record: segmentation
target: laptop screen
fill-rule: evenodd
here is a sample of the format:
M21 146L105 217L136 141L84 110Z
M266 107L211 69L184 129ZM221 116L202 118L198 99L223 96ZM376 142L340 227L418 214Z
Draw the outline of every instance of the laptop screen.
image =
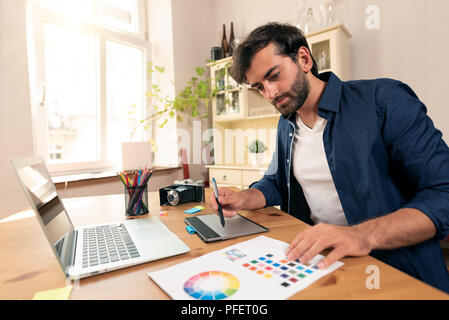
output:
M31 205L35 211L37 216L40 221L48 240L53 247L64 271L66 271L66 267L70 265L72 253L74 248L73 235L74 228L56 191L56 189L49 175L42 158L37 157L10 160L12 165Z

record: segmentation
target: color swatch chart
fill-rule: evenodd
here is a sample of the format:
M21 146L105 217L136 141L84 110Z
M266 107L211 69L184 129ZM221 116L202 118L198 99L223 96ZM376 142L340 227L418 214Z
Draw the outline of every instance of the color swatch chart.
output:
M266 279L272 279L278 281L280 286L286 288L300 281L306 280L308 276L312 275L319 270L316 265L302 264L298 261L290 261L276 258L273 254L269 253L263 256L243 262L241 266L261 276Z
M324 270L315 267L324 256L318 255L311 259L308 264L303 264L298 261L288 261L285 257L289 244L266 236L259 236L250 240L239 243L166 268L148 273L149 277L173 299L208 300L234 299L253 300L287 299L296 293L304 289L314 282L341 267L344 263L336 262Z

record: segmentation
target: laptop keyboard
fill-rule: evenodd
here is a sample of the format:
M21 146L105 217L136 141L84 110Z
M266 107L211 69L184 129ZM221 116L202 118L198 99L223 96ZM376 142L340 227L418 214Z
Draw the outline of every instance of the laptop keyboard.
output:
M125 260L140 257L139 253L132 240L124 224L117 225L113 224L83 229L83 268L111 262L115 262L121 260Z

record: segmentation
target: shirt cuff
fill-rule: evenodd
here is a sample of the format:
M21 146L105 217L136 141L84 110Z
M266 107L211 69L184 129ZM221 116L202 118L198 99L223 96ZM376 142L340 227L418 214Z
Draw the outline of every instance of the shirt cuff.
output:
M420 211L424 214L432 221L435 226L436 230L436 236L438 240L443 240L448 237L449 233L449 217L447 213L447 208L436 206L434 205L440 201L433 201L432 209L428 208L430 207L426 205L426 202L421 201L415 198L409 202L403 205L402 208L411 208L416 209Z
M264 180L266 176L265 177L258 181L253 183L248 187L257 189L262 192L264 196L266 201L266 206L264 207L281 205L282 204L282 200L280 195L275 185L273 185L273 182Z

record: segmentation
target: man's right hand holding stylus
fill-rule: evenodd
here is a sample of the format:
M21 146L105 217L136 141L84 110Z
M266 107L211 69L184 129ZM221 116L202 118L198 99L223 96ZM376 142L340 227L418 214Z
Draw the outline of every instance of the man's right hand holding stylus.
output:
M257 189L247 189L243 191L235 191L228 188L223 187L218 189L219 196L218 199L222 207L223 214L225 218L230 218L236 215L239 210L253 210L265 207L266 202L262 192ZM212 209L218 214L218 206L213 192L210 192L209 196Z
M237 192L232 190L228 188L218 188L219 197L218 200L222 206L223 216L226 218L230 218L236 215L238 210L242 209L244 202L244 197L241 192ZM218 213L218 206L213 192L210 192L209 196L210 198L210 202L211 206L216 213Z

